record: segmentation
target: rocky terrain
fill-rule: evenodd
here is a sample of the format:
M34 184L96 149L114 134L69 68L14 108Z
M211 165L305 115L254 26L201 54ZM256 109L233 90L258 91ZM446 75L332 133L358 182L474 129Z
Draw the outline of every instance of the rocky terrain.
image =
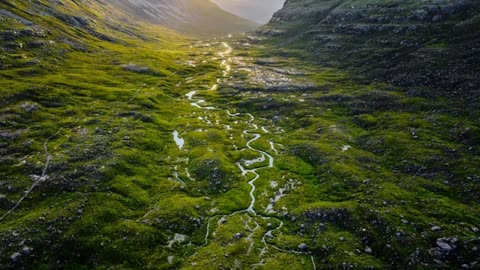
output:
M475 70L461 72L461 68L476 62L473 45L477 34L474 30L454 34L450 24L474 24L476 2L440 1L368 1L288 1L270 24L252 34L195 38L138 15L146 11L142 8L130 10L144 1L65 1L37 0L0 2L0 269L478 269L480 261L480 114L474 100ZM456 52L449 41L411 51L397 44L398 40L419 40L437 28L466 49ZM418 25L418 32L372 32L371 36L339 29L357 29L366 16L383 18L376 23L365 22L363 27L385 27L395 29L401 25ZM451 16L421 20L401 17L431 5L450 8L458 4ZM451 72L448 80L460 78L465 81L452 88L424 70L439 67ZM174 16L178 5L160 9ZM386 59L402 51L386 68ZM397 23L386 22L397 12ZM423 84L413 79L424 75Z
M324 65L352 69L364 76L408 88L412 95L420 96L429 95L441 95L461 100L469 105L478 107L480 83L478 76L480 59L478 45L480 41L480 5L478 1L462 0L392 1L336 0L287 0L283 9L276 13L268 26L259 31L268 36L275 36L280 47L287 45L294 48L307 49L315 60ZM436 89L426 94L424 87Z

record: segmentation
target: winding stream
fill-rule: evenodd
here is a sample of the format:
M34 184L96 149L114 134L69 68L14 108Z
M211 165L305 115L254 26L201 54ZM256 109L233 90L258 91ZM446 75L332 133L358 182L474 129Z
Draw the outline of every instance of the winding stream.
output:
M250 128L242 131L244 135L253 136L253 138L247 141L246 146L243 150L248 149L259 154L259 158L236 163L242 174L246 179L250 175L254 176L248 183L251 187L250 194L250 205L245 209L233 212L227 215L216 215L210 216L207 220L206 232L203 245L201 247L208 245L211 233L211 221L218 219L217 223L220 224L228 218L240 214L251 214L248 216L259 217L265 220L277 219L275 217L263 216L255 211L256 198L255 193L257 188L255 183L261 176L260 171L265 169L274 167L275 159L272 155L262 150L253 147L252 144L262 138L261 133L267 134L270 133L265 127L259 127L255 122L255 117L249 113L232 113L228 110L225 111L228 117L235 117L242 118L246 116L250 119L245 122ZM276 250L285 253L300 255L306 255L310 257L314 270L317 270L313 256L308 252L282 249L266 241L266 237L274 238L273 233L279 230L284 226L281 220L278 226L267 231L263 236L261 240L264 246L260 254L260 256L267 252L268 246ZM223 68L223 78L228 77L231 72L232 68L230 64L231 60L227 57L234 51L225 41L221 44L226 50L217 54L222 58L221 65ZM191 91L185 95L191 103L189 104L197 108L205 110L206 112L214 110L219 111L215 107L207 106L202 106L205 100L194 98L198 91ZM259 223L255 222L256 226L247 238L251 243L248 254L254 245L253 235L260 227ZM264 162L268 159L268 165L258 167L251 169L247 168L255 164ZM185 141L181 142L177 132L174 136L178 146L182 148ZM269 142L272 150L277 154L279 153L275 148L275 144L271 139ZM221 81L219 78L214 85L209 90L216 90ZM199 117L203 121L209 117ZM262 264L264 259L259 263Z

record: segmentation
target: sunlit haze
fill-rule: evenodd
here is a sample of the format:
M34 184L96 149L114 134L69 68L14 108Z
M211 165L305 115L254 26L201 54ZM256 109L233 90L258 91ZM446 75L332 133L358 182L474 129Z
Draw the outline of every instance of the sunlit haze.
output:
M210 0L217 4L224 9L235 14L261 24L266 23L269 21L273 14L275 12L281 8L285 0L222 0Z

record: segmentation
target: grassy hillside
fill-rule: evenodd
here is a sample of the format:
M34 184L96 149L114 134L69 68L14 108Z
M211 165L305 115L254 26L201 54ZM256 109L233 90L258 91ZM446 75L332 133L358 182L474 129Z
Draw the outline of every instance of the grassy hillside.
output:
M0 89L0 146L0 217L0 268L5 269L20 267L46 269L69 267L81 269L121 264L138 266L146 256L123 239L127 237L144 245L156 245L167 236L162 232L134 220L148 212L150 202L158 193L176 184L155 184L170 171L165 155L157 157L173 141L169 140L173 129L172 118L182 110L175 98L180 95L174 86L193 69L187 65L189 40L167 29L146 24L120 21L124 14L112 13L110 7L98 5L96 1L65 1L54 4L49 1L17 1L0 4L0 44L1 50ZM119 252L105 239L116 234L126 246ZM110 20L104 20L108 13Z

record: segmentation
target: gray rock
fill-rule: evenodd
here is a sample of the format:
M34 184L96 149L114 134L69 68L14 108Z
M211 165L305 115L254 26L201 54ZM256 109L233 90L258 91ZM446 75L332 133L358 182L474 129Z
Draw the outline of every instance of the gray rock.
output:
M437 232L442 230L442 227L438 226L433 226L431 229L432 232Z
M23 44L19 42L8 42L4 44L4 47L9 50L16 50L21 49L23 48Z
M21 253L17 252L12 255L10 257L13 262L18 262L20 261L22 256Z
M32 41L27 44L29 48L39 48L46 47L50 44L49 43L45 41L41 41L35 40L37 41Z
M22 253L26 255L30 255L32 252L33 250L34 249L26 246L24 248L23 246Z
M40 108L37 104L29 103L25 103L20 106L20 107L27 112L35 112L39 110L40 110Z
M4 131L6 132L0 132L0 139L10 140L14 140L20 137L21 133L20 131L14 132Z
M432 18L432 22L438 22L442 20L444 18L440 15L436 15Z
M90 23L90 19L87 17L81 17L65 14L58 12L54 12L53 16L54 15L57 18L70 25L74 27L85 27L89 25Z
M441 250L445 252L449 252L453 250L454 249L447 241L447 239L443 238L438 238L436 242L437 247L441 249Z
M125 71L129 71L139 73L150 73L153 71L148 67L140 66L136 64L132 63L126 65L122 65L122 66Z
M244 234L240 232L236 234L235 235L235 239L240 239L244 237Z
M371 254L373 251L370 247L366 246L365 248L365 252L369 254Z
M18 31L13 30L9 30L0 33L0 40L5 41L13 41L20 37Z
M18 31L19 36L22 37L32 37L43 38L47 37L47 34L42 29L36 28L28 28L26 29L22 29Z
M309 248L307 244L303 243L301 243L298 247L298 249L302 250L303 251L309 250L307 249Z
M24 19L24 18L17 15L11 12L4 9L0 9L0 15L3 17L8 17L16 20L20 22L25 25L31 26L35 26L34 25L31 21Z

